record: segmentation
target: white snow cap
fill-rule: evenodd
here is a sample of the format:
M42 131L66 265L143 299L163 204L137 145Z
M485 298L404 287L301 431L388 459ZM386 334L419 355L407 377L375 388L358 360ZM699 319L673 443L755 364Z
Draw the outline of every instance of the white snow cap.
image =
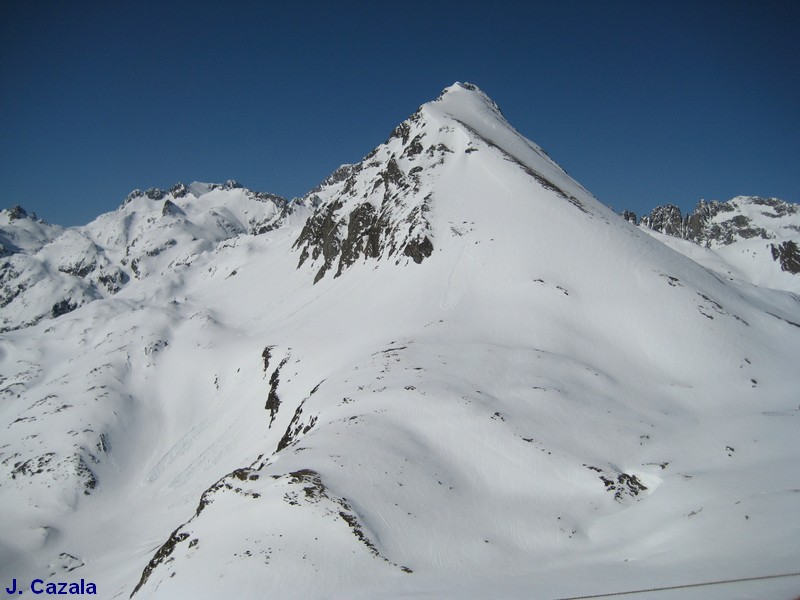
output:
M449 108L452 106L460 106L464 108L471 108L480 110L480 105L486 105L499 115L502 116L502 112L497 104L484 92L477 86L468 82L456 82L445 88L434 102L442 104Z
M453 93L457 94L461 93L465 94L469 92L490 100L494 104L486 93L478 86L469 82L462 82L456 81L451 85L443 89L438 98L437 101L442 99L449 94Z

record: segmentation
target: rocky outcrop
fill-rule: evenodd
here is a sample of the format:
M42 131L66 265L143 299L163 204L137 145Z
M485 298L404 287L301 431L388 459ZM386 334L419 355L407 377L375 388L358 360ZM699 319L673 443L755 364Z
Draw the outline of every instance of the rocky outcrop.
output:
M656 207L650 214L642 217L640 224L659 233L684 239L709 248L732 245L737 242L751 240L776 240L765 246L782 271L800 275L800 255L797 250L800 236L800 205L790 203L774 198L750 197L737 197L725 202L701 200L692 212L683 215L677 206L670 204ZM636 224L636 215L628 210L620 214L625 219Z
M664 234L679 237L683 237L684 227L683 219L681 213L680 208L672 204L655 207L649 216L644 216L641 222L644 226Z
M10 222L11 221L28 217L28 213L21 205L16 205L4 211L7 213ZM32 217L35 218L35 215Z
M793 241L787 241L781 244L771 244L770 246L773 259L779 262L782 270L795 274L800 274L800 250L797 243Z
M701 200L693 211L684 215L676 205L668 204L656 207L650 214L642 217L640 224L661 233L688 240L707 247L715 245L728 245L738 240L755 238L772 239L776 238L776 233L761 225L754 223L752 217L743 214L742 206L758 207L756 214L774 220L776 226L781 217L800 213L800 206L772 198L750 197L739 197L727 202ZM630 211L623 211L622 215L626 220L636 223L635 219L636 215Z
M300 252L298 268L309 262L315 264L314 283L318 282L331 270L337 278L358 261L408 258L418 264L431 255L434 248L426 215L430 209L431 195L422 190L423 173L439 166L450 149L431 146L424 152L425 132L419 111L394 129L388 140L368 155L358 164L341 166L305 197L306 204L315 208L315 212L308 218L293 247Z

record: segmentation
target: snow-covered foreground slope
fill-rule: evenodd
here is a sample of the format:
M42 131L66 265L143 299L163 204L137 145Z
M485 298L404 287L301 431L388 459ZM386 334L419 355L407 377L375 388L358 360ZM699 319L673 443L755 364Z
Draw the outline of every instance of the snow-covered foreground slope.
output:
M308 220L299 210L262 236L242 233L198 256L183 269L153 273L68 314L0 337L2 392L0 578L94 581L103 598L488 598L557 598L800 571L800 426L800 300L795 294L727 281L614 215L506 123L494 104L473 86L454 85L411 117L361 163L342 168L301 204L317 207ZM796 577L660 593L662 598L787 598L798 588Z

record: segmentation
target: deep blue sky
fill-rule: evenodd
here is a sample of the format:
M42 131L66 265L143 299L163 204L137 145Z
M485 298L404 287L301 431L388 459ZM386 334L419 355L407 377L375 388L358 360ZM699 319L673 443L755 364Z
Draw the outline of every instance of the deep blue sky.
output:
M132 188L169 187L176 182L238 180L245 186L290 197L303 194L343 162L355 162L386 138L395 125L456 80L476 83L500 105L507 119L606 204L642 212L667 201L689 210L700 198L724 200L739 194L758 194L800 202L800 2L738 1L648 2L294 2L148 2L40 2L4 0L0 3L0 207L19 203L51 223L80 224L117 207Z

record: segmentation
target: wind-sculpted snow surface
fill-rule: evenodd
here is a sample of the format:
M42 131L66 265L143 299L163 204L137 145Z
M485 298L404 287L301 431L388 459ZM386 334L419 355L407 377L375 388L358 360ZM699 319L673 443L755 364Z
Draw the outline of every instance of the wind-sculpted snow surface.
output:
M800 300L792 293L728 281L614 215L506 123L495 104L474 86L456 84L418 111L362 162L341 168L270 231L236 233L177 270L152 268L108 298L0 337L2 392L0 576L29 582L36 577L95 581L101 597L118 598L559 598L797 571L800 444L797 358L800 354ZM790 598L795 580L779 579L746 584L754 597ZM702 598L731 598L731 589L707 587ZM431 245L419 256L404 249L426 238Z

